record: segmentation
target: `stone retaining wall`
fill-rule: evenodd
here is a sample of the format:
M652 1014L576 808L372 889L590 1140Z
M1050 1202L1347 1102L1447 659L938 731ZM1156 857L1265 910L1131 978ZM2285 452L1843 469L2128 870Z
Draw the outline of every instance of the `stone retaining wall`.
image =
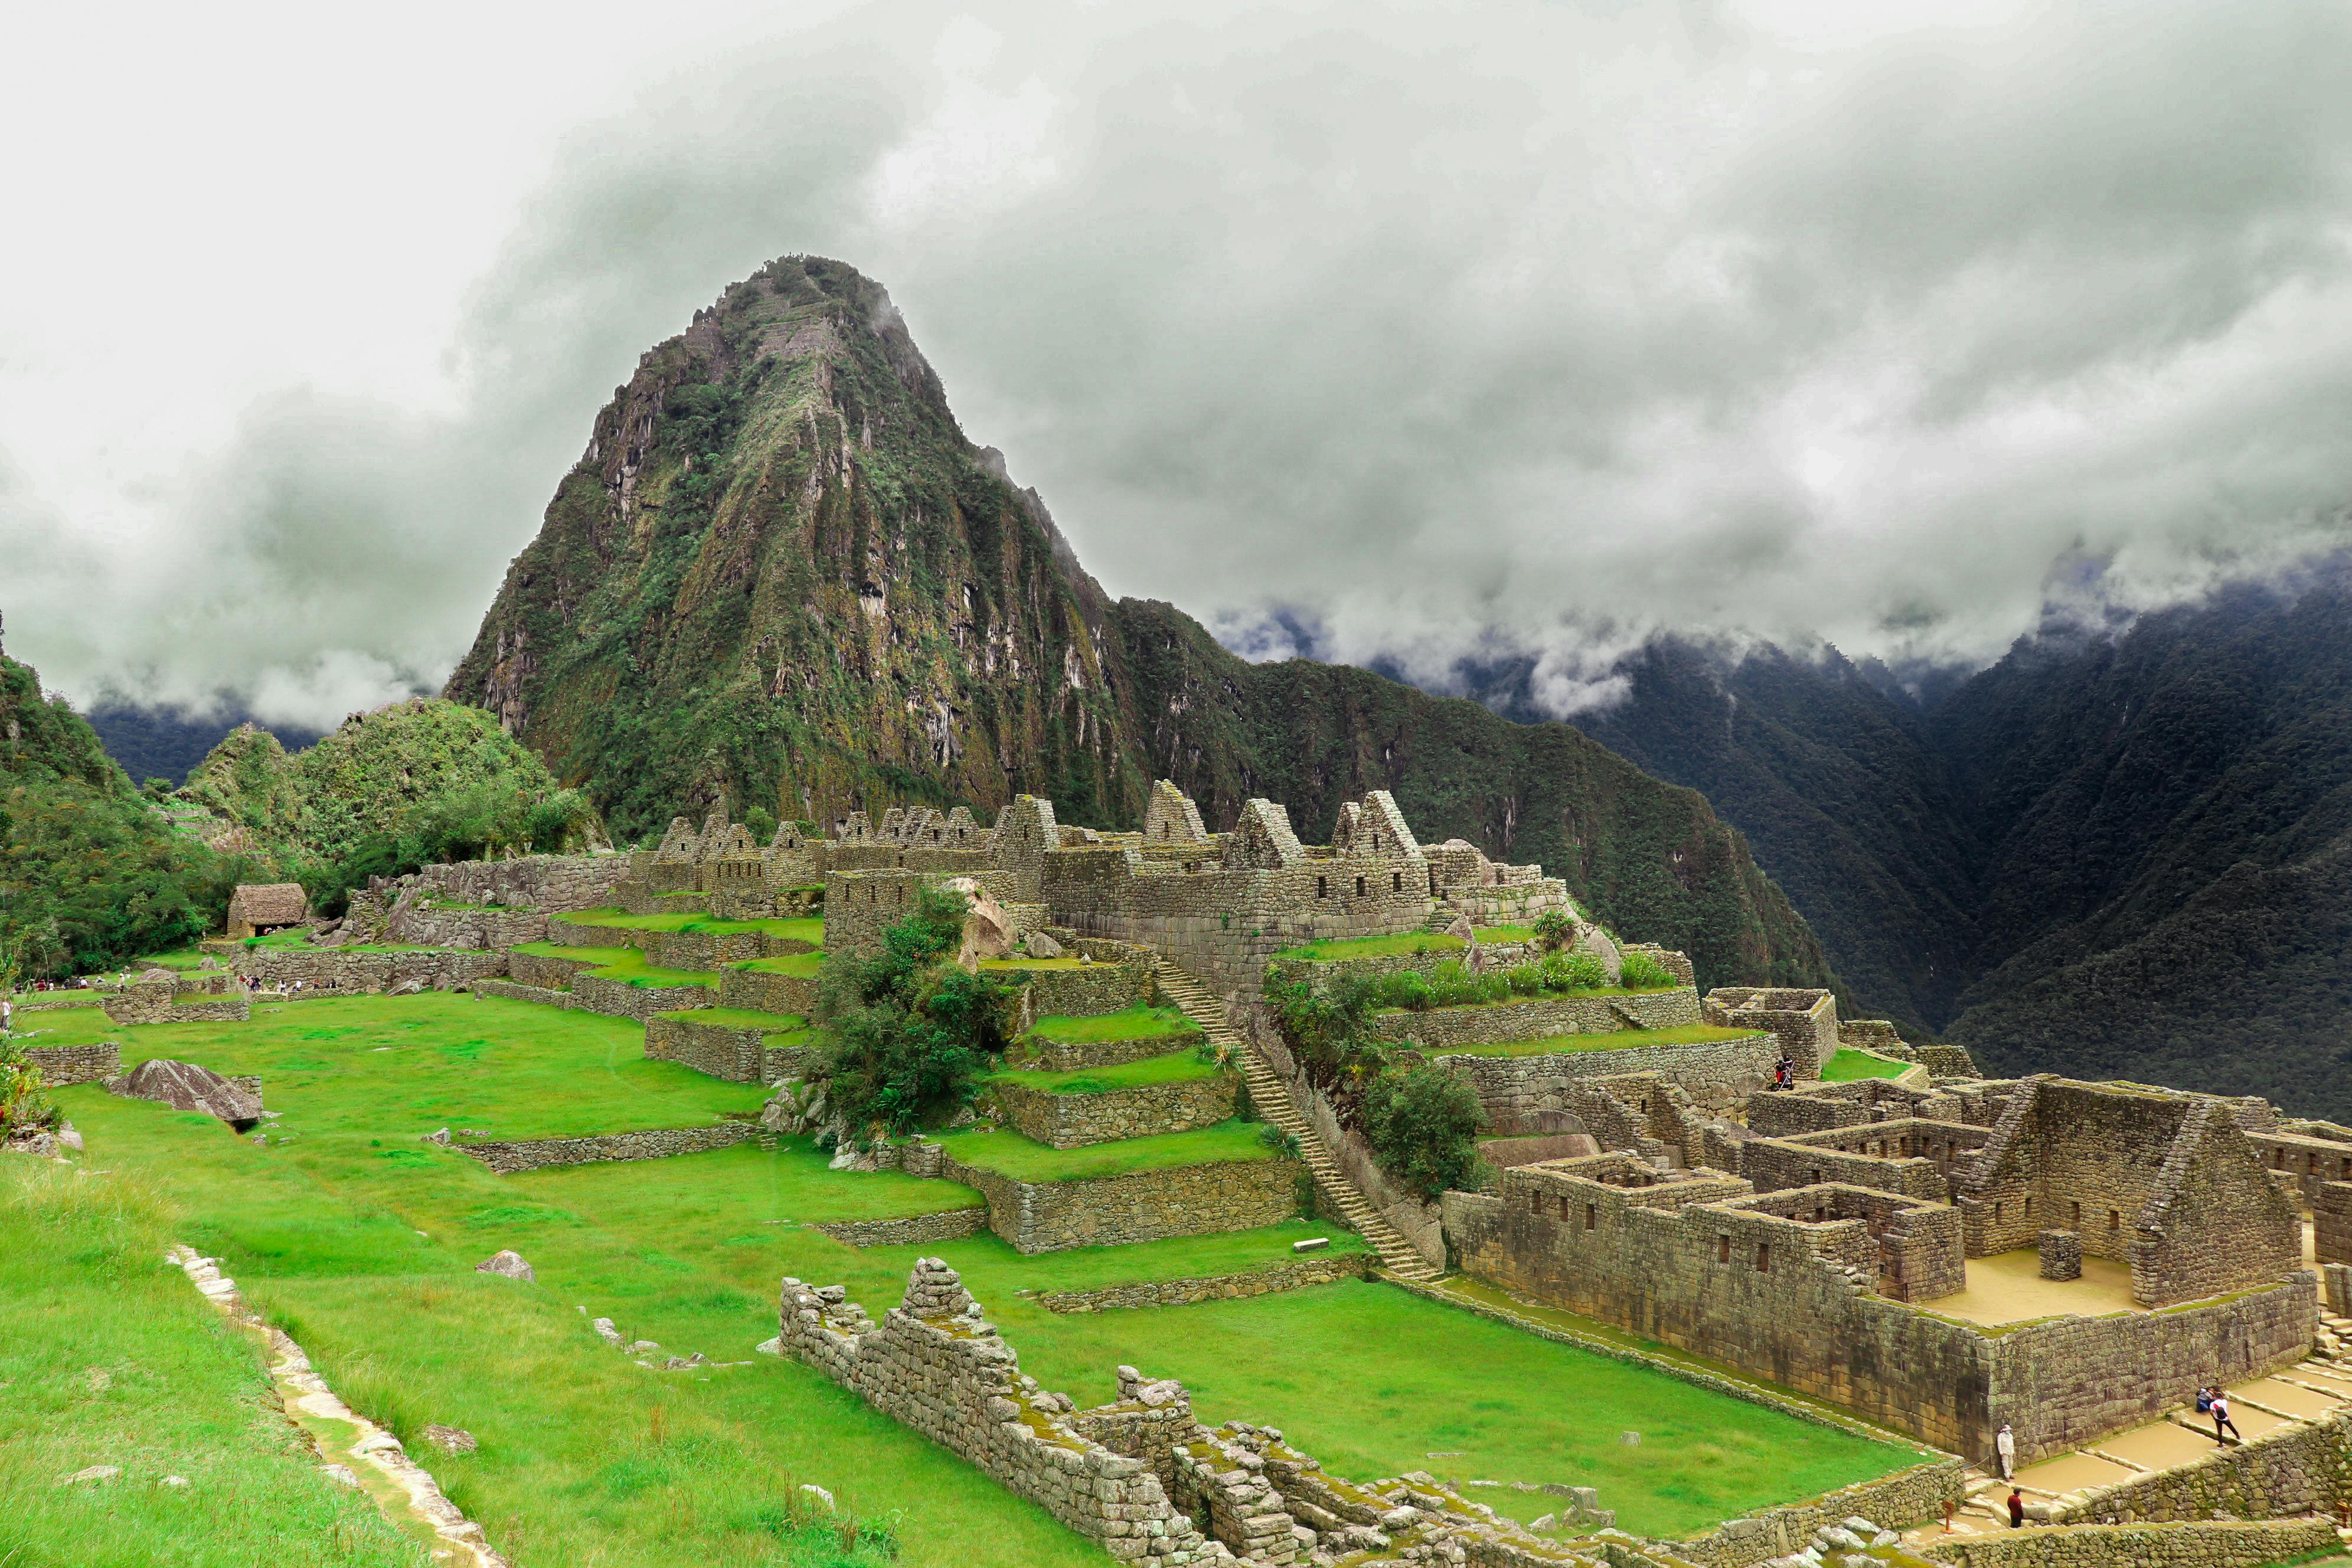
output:
M591 947L632 946L644 953L650 967L699 972L784 952L814 951L811 943L771 937L757 931L719 933L688 931L669 931L559 921L551 921L549 940L559 945Z
M1033 1035L1024 1037L1020 1047L1030 1056L1017 1066L1055 1072L1103 1068L1151 1058L1192 1047L1202 1037L1198 1028L1188 1027L1178 1032L1138 1038L1096 1042L1058 1042Z
M13 997L15 1010L19 1014L65 1009L100 1007L104 1000L104 994L94 990L76 990L23 994Z
M1260 1269L1223 1275L1115 1285L1085 1291L1047 1292L1035 1298L1037 1304L1055 1313L1076 1313L1187 1304L1283 1292L1347 1279L1362 1279L1380 1261L1376 1254L1365 1252L1308 1256Z
M1375 1021L1375 1031L1381 1038L1411 1043L1432 1055L1457 1047L1519 1042L1558 1036L1614 1032L1630 1026L1622 1012L1644 1029L1688 1026L1700 1023L1700 1007L1695 989L1678 988L1616 996L1583 995L1537 998L1486 1005L1438 1007L1421 1012L1382 1013Z
M672 1157L723 1148L755 1138L761 1131L756 1123L744 1121L701 1127L634 1131L558 1139L452 1143L452 1148L481 1162L496 1173L508 1174L551 1167Z
M134 986L106 999L102 1006L112 1023L128 1026L171 1023L247 1021L250 1013L249 997L242 992L226 996L206 993L168 993L158 987Z
M1958 1458L1947 1457L1802 1501L1777 1507L1747 1518L1728 1521L1706 1535L1689 1542L1666 1544L1673 1555L1712 1568L1739 1568L1769 1558L1803 1551L1815 1531L1854 1516L1896 1530L1939 1516L1945 1500L1961 1496L1966 1468Z
M475 997L495 996L568 1009L572 1000L569 991L542 988L501 979L482 979L475 982L470 988Z
M501 950L513 945L547 940L550 918L537 910L446 908L398 910L384 928L388 940L438 948Z
M1076 967L992 970L1000 977L1024 976L1025 981L1023 1006L1026 1016L1091 1016L1118 1012L1152 997L1156 992L1156 970L1147 959L1129 962L1099 962ZM1102 942L1105 948L1136 952L1130 944Z
M1934 1560L1959 1568L2253 1568L2336 1552L2342 1547L2330 1523L2317 1519L2257 1522L2219 1522L2040 1528L1939 1540L1923 1548Z
M983 1204L970 1207L897 1219L835 1222L816 1225L811 1227L833 1239L858 1247L919 1245L969 1237L987 1228L988 1210Z
M1083 1247L1128 1244L1177 1237L1256 1228L1281 1223L1298 1213L1297 1179L1305 1168L1299 1162L1277 1159L1187 1165L1099 1178L1032 1184L965 1165L950 1155L942 1162L941 1175L980 1192L988 1201L990 1228L1020 1253L1034 1254Z
M1522 1126L1539 1114L1570 1110L1570 1086L1577 1080L1651 1072L1679 1089L1695 1102L1714 1107L1730 1106L1769 1079L1780 1047L1773 1036L1759 1034L1741 1040L1511 1057L1433 1054L1436 1062L1469 1080L1497 1126Z
M275 989L296 984L360 993L379 993L411 983L430 989L447 989L468 985L479 979L506 974L509 958L504 951L454 949L389 952L370 952L331 948L287 949L263 946L241 952L234 965L249 982Z
M593 960L511 952L508 956L508 975L518 984L541 990L569 991L575 974L598 966Z
M720 970L716 1005L723 1007L769 1013L815 1016L818 983L815 977L752 972L732 967Z
M49 1088L100 1081L121 1074L120 1046L115 1041L81 1046L48 1047L25 1047L24 1054Z
M738 1082L766 1082L765 1029L697 1021L689 1017L650 1016L646 1019L646 1059L674 1062L715 1078Z
M1227 1072L1210 1077L1099 1092L1049 1092L1003 1079L992 1081L986 1091L1015 1130L1034 1141L1061 1149L1199 1129L1223 1121L1234 1115L1237 1079Z
M2341 1408L2326 1416L2284 1425L2230 1448L2215 1447L2187 1463L2082 1492L2054 1507L2053 1516L2059 1522L2154 1522L2220 1518L2268 1519L2315 1511L2332 1512L2352 1499L2352 1411Z
M656 1014L688 1010L710 1006L714 989L704 985L641 985L589 973L575 973L571 984L574 1009L644 1022Z

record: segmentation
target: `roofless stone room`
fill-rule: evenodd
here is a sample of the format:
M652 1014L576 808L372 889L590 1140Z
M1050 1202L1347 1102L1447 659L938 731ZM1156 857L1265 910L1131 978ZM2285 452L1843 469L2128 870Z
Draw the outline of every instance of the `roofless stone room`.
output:
M1334 6L575 5L537 16L132 5L27 16L1 105L20 226L0 268L0 1568L2352 1568L2352 11L2322 4Z

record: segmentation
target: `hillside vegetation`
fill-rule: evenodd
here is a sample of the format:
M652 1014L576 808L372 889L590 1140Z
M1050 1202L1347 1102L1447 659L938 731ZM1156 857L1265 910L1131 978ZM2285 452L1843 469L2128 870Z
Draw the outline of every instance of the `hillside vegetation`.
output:
M999 457L965 440L937 380L880 287L835 261L791 257L733 287L683 335L654 347L597 420L583 459L558 487L539 535L517 559L446 695L486 710L590 796L619 835L633 839L720 797L737 811L829 822L854 808L968 802L985 817L1017 792L1052 796L1065 822L1135 826L1152 777L1172 777L1221 828L1255 795L1284 802L1302 837L1325 837L1345 799L1390 788L1423 839L1467 838L1501 858L1540 861L1620 931L1690 951L1703 982L1833 983L1814 935L1697 793L1663 784L1568 727L1512 725L1472 702L1433 698L1371 673L1307 662L1247 665L1168 605L1109 599L1080 566L1037 497L1009 483Z
M142 953L179 946L218 921L240 866L173 832L166 817L135 791L126 774L106 756L92 731L64 700L45 698L36 671L0 654L0 987L17 973L37 976L109 966Z
M2302 1113L2352 1119L2352 587L2340 571L2293 592L2244 589L2142 619L2120 637L2045 636L2025 640L1994 668L1917 699L1879 669L1829 655L1815 662L1765 648L1736 661L1668 641L1645 651L1625 705L1577 721L1643 768L1706 792L1805 911L1863 1008L1967 1044L1989 1070L2126 1077L2269 1097ZM1483 691L1506 712L1528 713L1511 670Z

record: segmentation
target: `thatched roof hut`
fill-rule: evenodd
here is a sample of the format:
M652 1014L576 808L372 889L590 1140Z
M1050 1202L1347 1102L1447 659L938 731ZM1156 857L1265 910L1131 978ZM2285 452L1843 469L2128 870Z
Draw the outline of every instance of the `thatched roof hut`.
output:
M307 895L299 883L263 885L239 885L233 893L227 914L227 935L241 939L299 924L307 917Z

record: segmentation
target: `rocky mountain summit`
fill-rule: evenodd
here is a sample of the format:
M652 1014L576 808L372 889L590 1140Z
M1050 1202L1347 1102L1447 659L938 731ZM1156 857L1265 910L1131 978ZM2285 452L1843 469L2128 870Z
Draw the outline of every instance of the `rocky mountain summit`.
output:
M1051 796L1079 821L1138 824L1154 777L1172 778L1221 829L1257 795L1288 801L1301 832L1325 837L1345 800L1384 788L1437 840L1456 836L1510 860L1540 860L1615 929L1690 952L1705 983L1832 984L1813 933L1701 796L1658 782L1568 726L1515 726L1469 701L1433 698L1370 672L1301 660L1251 666L1168 604L1109 598L1079 564L1039 497L1010 481L1001 457L965 439L935 375L881 287L838 262L795 256L730 288L682 334L653 348L598 417L583 458L560 484L538 536L517 559L446 695L488 710L592 797L618 838L656 831L683 803L829 824L857 809L964 804L989 814L1023 791Z

